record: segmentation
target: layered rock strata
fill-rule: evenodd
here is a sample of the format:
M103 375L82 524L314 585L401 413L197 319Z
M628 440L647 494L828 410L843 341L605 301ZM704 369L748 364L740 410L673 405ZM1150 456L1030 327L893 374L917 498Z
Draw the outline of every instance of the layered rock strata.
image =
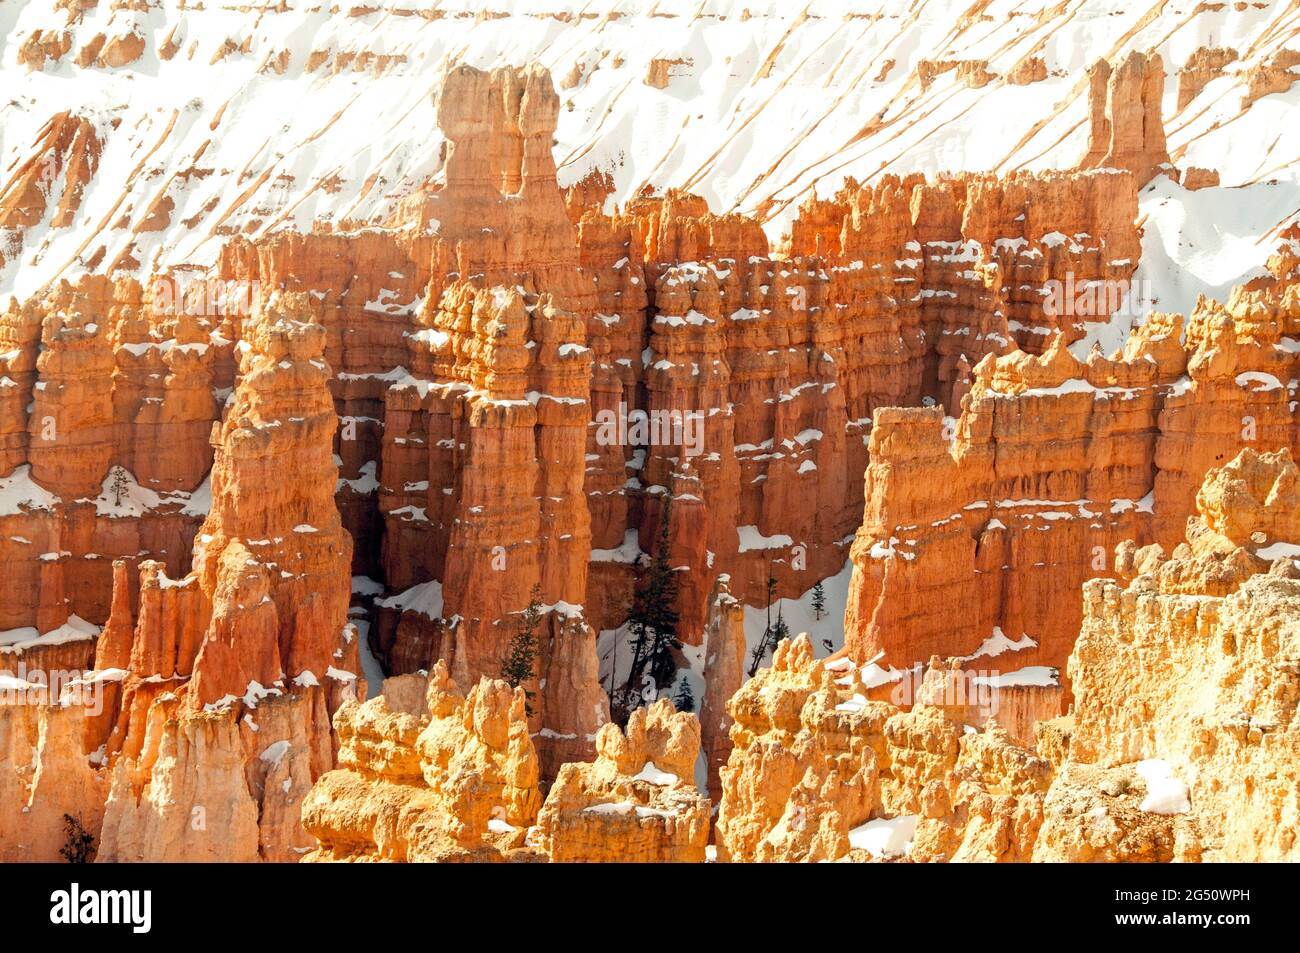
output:
M1109 320L1138 261L1137 183L1163 162L1150 95L1159 61L1131 59L1106 81L1104 149L1079 173L883 177L806 203L776 255L755 216L716 213L683 190L640 194L617 209L600 175L562 191L551 152L561 103L545 70L453 70L435 101L444 136L441 179L409 192L380 229L322 224L309 233L229 238L212 272L60 282L0 313L0 548L6 561L0 610L6 660L85 675L108 699L83 732L95 784L73 785L78 815L102 826L104 858L293 859L311 845L296 821L302 792L333 763L330 714L359 687L361 650L387 673L425 673L441 658L462 685L494 676L535 592L542 612L530 727L543 786L567 763L592 760L608 714L594 634L623 623L638 563L653 553L671 496L670 561L680 576L680 635L707 675L701 736L714 795L732 743L726 701L743 682L743 605L801 594L854 559L844 658L869 698L924 699L926 667L994 680L1006 737L1022 741L1071 700L1061 669L1077 630L1082 579L1119 573L1109 554L1117 540L1176 542L1206 469L1245 446L1290 446L1296 302L1294 236L1286 237L1267 274L1188 316L1153 315L1112 355L1076 356ZM58 116L3 191L6 230L75 215L109 127ZM32 809L41 762L78 756L64 743L45 695L39 709L13 713L14 795ZM112 274L140 269L131 248L111 257L87 247L86 266ZM164 228L177 208L164 188L132 228ZM102 41L87 62L110 55L129 68L134 44ZM186 806L213 805L192 839ZM52 856L44 820L34 856ZM985 725L980 711L963 710L961 724ZM866 519L856 487L866 471Z
M728 704L735 721L715 833L719 860L1075 862L1280 861L1297 857L1295 750L1297 584L1297 469L1287 449L1266 454L1248 449L1205 477L1184 540L1171 550L1127 540L1115 547L1116 579L1096 578L1083 585L1084 622L1068 664L1075 695L1070 715L1040 722L1029 742L1000 727L997 696L960 693L963 658L932 659L917 698L907 709L869 698L868 675L841 659L815 661L806 637L782 643L771 666L745 685ZM998 710L981 729L970 723L980 707Z
M1115 575L1114 548L1123 539L1176 545L1205 473L1243 449L1294 448L1297 435L1288 394L1298 376L1289 344L1295 312L1294 253L1288 239L1271 261L1269 274L1235 290L1227 306L1203 299L1190 317L1153 313L1110 358L1096 349L1082 362L1057 339L1040 357L1022 353L986 357L976 368L959 418L946 418L938 409L892 408L876 412L865 482L866 507L853 549L854 568L845 620L846 647L856 665L875 665L871 676L878 698L898 692L913 698L920 679L915 670L933 655L964 658L967 669L1000 678L1003 685L1064 684L1050 669L1064 669L1082 613L1081 584L1089 578Z
M113 563L111 609L93 656L76 667L91 671L39 699L29 691L0 707L10 738L26 733L28 746L14 765L32 764L30 781L10 790L16 813L43 812L66 801L66 796L44 796L40 779L63 759L79 760L89 772L86 783L69 789L86 800L69 811L95 839L99 860L295 860L307 847L297 807L312 782L334 760L329 713L358 688L358 634L346 621L351 543L335 507L331 441L336 421L327 385L331 372L322 359L324 328L292 319L293 299L285 299L246 325L238 381L223 422L215 429L210 508L195 540L190 574L175 579L157 560L140 563L137 595L125 560ZM101 466L85 450L98 444L74 442L52 448L44 462L66 495L75 494ZM100 508L120 508L159 496L132 481L112 487L106 480ZM6 840L6 849L30 850L24 859L55 859L63 839L47 830L39 840ZM73 342L94 342L100 331L80 325L80 335L69 338L66 323L46 323L58 342L41 356L60 353ZM113 402L89 400L73 406L112 415ZM33 652L70 640L56 633L36 640ZM50 726L33 739L29 726ZM113 428L102 429L111 452ZM65 391L85 379L70 375Z

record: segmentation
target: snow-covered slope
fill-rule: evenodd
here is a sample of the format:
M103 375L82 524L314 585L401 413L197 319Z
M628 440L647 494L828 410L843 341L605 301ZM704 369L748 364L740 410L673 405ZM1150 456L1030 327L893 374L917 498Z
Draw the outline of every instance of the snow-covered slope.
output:
M757 212L775 237L809 192L832 193L847 174L865 181L885 171L1002 170L1072 166L1087 140L1087 66L1099 57L1117 58L1131 49L1157 49L1166 62L1165 120L1175 163L1218 169L1225 187L1296 178L1300 130L1293 121L1300 86L1261 96L1241 110L1251 79L1284 48L1300 49L1300 4L1294 2L1202 4L1197 0L959 0L812 0L370 0L349 8L302 0L263 5L97 2L76 18L54 0L0 3L0 186L29 156L49 117L67 109L94 122L104 151L72 224L51 229L52 210L26 232L19 255L10 236L0 293L26 296L48 280L128 257L145 271L182 262L209 263L230 234L385 220L400 199L441 171L432 93L449 62L485 66L540 62L563 88L556 152L563 184L599 169L612 173L619 201L645 186L685 186L705 196L714 209ZM1205 212L1251 205L1252 234L1269 231L1300 208L1294 187L1204 196ZM1232 48L1238 57L1179 110L1176 71L1200 47ZM139 58L118 68L94 63L95 44L135 33L145 41ZM162 228L151 214L168 197L174 206ZM1216 287L1233 276L1211 268L1204 280ZM41 45L64 50L57 59L33 55ZM1166 247L1180 231L1161 231Z

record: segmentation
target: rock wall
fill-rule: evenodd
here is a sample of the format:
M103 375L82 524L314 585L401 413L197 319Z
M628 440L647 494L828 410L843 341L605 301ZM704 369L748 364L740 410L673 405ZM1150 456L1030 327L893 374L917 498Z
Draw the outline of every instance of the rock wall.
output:
M10 648L37 665L29 680L17 680L0 713L12 745L19 738L7 812L33 815L36 834L4 843L27 859L55 860L64 834L46 815L70 813L95 837L99 860L296 860L307 847L297 807L313 782L334 760L329 712L358 689L358 632L346 622L351 543L333 501L336 472L330 449L336 420L327 385L331 372L322 359L324 328L292 318L296 301L290 297L269 303L244 327L238 381L223 421L212 428L211 506L194 541L191 573L176 579L155 559L139 563L138 595L126 560L112 563L110 611L102 632L73 616L61 629ZM107 446L88 438L55 445L43 459L46 477L68 496L93 486L112 448L114 400L90 398L60 405L88 376L70 374L75 354L111 353L98 328L57 317L46 319L48 347L41 355L42 370L68 366L67 375L44 406L57 421L80 413L104 413L105 427L80 427L75 434L102 434ZM77 500L78 510L116 530L118 514L139 521L160 495L128 477L115 485L107 478L98 500ZM56 685L52 649L60 645L92 645L98 635L98 647L71 670L80 676ZM48 793L41 779L65 761L68 777L86 776L63 793ZM166 353L201 355L206 346L170 341ZM193 358L176 361L178 389Z
M1134 775L1147 778L1147 798L1156 798L1151 777L1164 777L1169 800L1183 808L1166 840L1172 856L1209 861L1294 861L1297 849L1297 755L1294 726L1300 690L1297 670L1300 573L1294 558L1300 533L1297 470L1288 449L1266 454L1246 449L1227 465L1210 471L1197 497L1197 516L1188 522L1186 538L1167 555L1161 546L1125 549L1118 581L1096 579L1084 586L1085 620L1069 663L1077 698L1069 740L1070 759L1135 788ZM1062 831L1038 850L1039 859L1082 859L1079 832Z
M729 702L734 747L722 774L723 790L715 830L719 861L909 861L1056 862L1283 861L1297 858L1296 753L1293 726L1298 698L1295 633L1300 610L1298 470L1287 449L1265 454L1246 448L1228 464L1207 473L1183 540L1169 553L1159 544L1120 543L1115 550L1115 579L1095 578L1083 585L1083 623L1068 664L1075 694L1071 714L1039 723L1028 741L1000 727L1001 698L958 693L965 658L932 659L908 708L868 698L872 673L842 658L815 661L806 637L782 643L771 666L746 684ZM972 714L996 710L982 728L971 725Z
M1112 551L1123 539L1175 545L1205 473L1245 448L1293 448L1298 435L1287 393L1297 374L1289 347L1295 318L1294 254L1289 238L1270 262L1270 273L1235 290L1227 305L1202 300L1191 316L1152 314L1109 359L1095 347L1085 362L1077 359L1057 337L1042 356L1019 352L986 358L976 367L958 419L947 418L936 408L889 408L876 411L866 475L864 519L852 549L854 568L845 620L846 648L857 665L875 664L875 697L915 697L916 667L934 655L965 658L967 669L1012 682L1062 684L1069 704L1068 679L1057 679L1077 636L1083 581L1116 574Z

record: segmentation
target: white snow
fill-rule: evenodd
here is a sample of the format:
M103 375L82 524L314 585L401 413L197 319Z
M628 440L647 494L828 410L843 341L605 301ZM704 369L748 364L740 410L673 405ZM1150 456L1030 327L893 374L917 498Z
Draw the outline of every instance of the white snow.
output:
M360 662L367 686L367 699L375 697L382 692L382 684L385 676L381 664L371 649L368 639L370 623L367 619L357 619L350 623L356 629L359 648Z
M792 637L805 632L809 635L815 657L824 658L843 646L843 619L852 572L852 562L848 560L837 574L821 580L824 595L825 609L819 620L812 606L815 582L796 599L782 599L771 607L771 619L775 622L779 609ZM759 643L767 624L768 613L765 607L744 605L744 624L746 639L746 666L748 667L750 655ZM770 658L763 662L763 668L770 664Z
M422 614L433 620L441 618L443 604L442 585L440 581L432 580L411 587L398 594L385 598L375 600L375 606Z
M625 531L623 542L618 547L611 549L604 549L592 548L590 556L590 560L594 562L605 562L634 563L638 557L647 555L641 550L639 543L638 529L630 528Z
M31 479L29 465L24 464L18 467L7 477L0 477L0 516L16 515L26 508L37 509L51 509L60 502L58 498Z
M1019 639L1013 640L1006 636L1000 627L995 626L990 636L970 655L963 657L968 661L983 657L995 657L1009 651L1019 651L1037 646L1037 642L1027 634L1022 634Z
M775 534L771 536L765 536L753 525L737 526L740 552L783 548L793 546L793 540L787 534Z
M1191 810L1187 787L1175 774L1172 767L1165 760L1155 759L1148 759L1137 763L1135 767L1136 772L1146 781L1147 793L1140 805L1140 811L1165 815L1181 814Z
M282 760L285 754L289 751L291 744L288 740L280 740L270 745L259 754L260 760L269 765L274 766L279 764Z
M1013 687L1050 687L1059 685L1059 672L1056 668L1048 666L1028 666L1017 670L990 676L977 676L971 680L973 685L982 685L994 688Z
M500 0L501 17L480 18L481 0L443 0L436 19L405 0L371 0L353 12L292 3L252 19L238 5L189 5L179 17L171 4L130 9L101 2L67 24L52 0L0 4L0 34L7 37L0 122L0 169L20 165L49 115L64 108L89 117L105 142L99 166L70 228L51 229L52 207L0 270L0 298L25 297L76 261L88 234L105 244L108 262L129 248L150 272L175 263L213 263L228 231L260 237L285 226L308 232L313 221L382 221L420 182L444 176L434 98L429 95L449 61L484 67L538 62L577 82L562 90L555 152L562 186L602 169L615 178L611 205L625 202L645 184L691 187L717 212L771 208L767 231L777 239L804 197L832 194L848 174L869 182L888 172L1067 168L1077 162L1087 143L1085 68L1096 59L1152 47L1165 58L1168 146L1179 162L1218 169L1227 188L1183 194L1166 209L1152 206L1183 189L1166 181L1144 195L1145 251L1164 250L1177 289L1160 295L1162 310L1184 310L1197 287L1219 288L1262 260L1254 241L1300 204L1293 161L1300 152L1300 131L1291 120L1300 97L1296 86L1239 110L1248 71L1289 41L1286 4L1225 5L1190 16L1182 8L1149 15L1145 6L1102 0L1019 8L1008 0L997 0L965 29L954 29L956 4L918 4L910 0L738 0L580 3L576 0ZM95 69L93 82L74 82L73 52L32 72L14 54L33 32L56 25L72 34L74 52L96 35L138 30L148 40L143 58L123 69ZM1044 58L1049 75L1024 87L1000 81L972 89L949 69L924 90L915 78L921 60L982 60L1000 78L1029 54ZM1229 46L1244 54L1180 113L1175 106L1175 71L1198 46ZM398 270L362 300L385 317L419 296ZM162 187L176 205L168 225L158 232L137 229ZM361 53L393 57L361 73L339 59ZM240 173L169 177L192 164L203 145L203 166ZM665 89L644 82L654 59L670 61ZM179 25L180 52L162 61L157 47ZM221 50L228 38L249 40L249 53ZM265 65L282 50L288 57L283 76ZM56 177L48 205L56 206L64 184ZM99 229L124 215L128 228ZM326 61L307 71L313 51Z
M851 699L836 705L835 712L854 713L864 710L868 703L868 699L859 693L855 693Z
M1280 558L1300 558L1300 545L1283 541L1279 541L1255 550L1255 555L1270 562Z
M1236 375L1235 382L1239 385L1253 392L1258 392L1283 389L1283 384L1275 375L1265 372L1249 371Z
M863 849L876 858L887 859L903 856L910 851L919 815L903 815L893 818L871 820L849 831L849 843L852 848Z
M633 780L644 781L657 786L671 786L677 784L679 779L676 774L660 770L653 762L647 761L639 773L632 777Z
M376 595L383 592L384 588L383 584L366 576L351 576L351 591L353 594L366 595Z
M101 631L99 627L83 619L75 614L71 614L65 623L43 634L38 633L35 627L22 627L0 631L0 646L6 652L21 652L29 647L61 645L73 642L96 639Z

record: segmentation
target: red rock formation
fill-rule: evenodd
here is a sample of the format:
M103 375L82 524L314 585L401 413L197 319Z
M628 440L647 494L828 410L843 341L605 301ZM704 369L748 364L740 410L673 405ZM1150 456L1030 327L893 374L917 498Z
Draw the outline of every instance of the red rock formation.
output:
M1284 244L1270 277L1237 290L1227 307L1203 301L1188 322L1185 347L1179 344L1180 316L1154 314L1130 338L1122 354L1078 362L1057 342L1040 358L1018 353L982 361L958 421L949 428L937 409L878 410L872 432L863 523L852 550L855 569L846 616L846 646L857 665L874 664L877 693L914 695L916 677L906 673L932 655L963 657L967 669L1037 682L1055 681L1034 667L1062 668L1077 630L1079 588L1084 580L1116 573L1110 553L1123 538L1174 545L1206 471L1244 446L1291 447L1297 439L1281 381L1295 379L1294 358L1280 343L1291 329L1294 263Z
M464 697L441 660L427 678L412 674L385 680L383 694L363 704L345 703L334 718L340 739L339 768L322 776L303 805L304 824L320 844L307 861L500 862L704 861L710 803L694 791L689 779L698 753L699 726L693 715L675 713L666 699L634 714L625 733L609 723L600 728L596 762L565 764L543 805L538 791L539 761L528 731L524 690L484 678Z
M100 859L295 859L304 846L297 804L312 782L333 761L328 712L357 686L357 635L346 623L351 543L333 501L336 473L330 450L336 419L327 384L331 373L322 359L324 328L287 319L282 311L302 302L285 298L247 324L238 386L223 423L216 429L211 510L194 545L194 574L171 580L157 561L141 564L138 606L133 625L127 562L114 563L112 608L93 662L83 655L76 667L96 671L60 717L76 728L74 744L37 741L32 759L81 758L99 794L77 815L98 839ZM134 445L145 444L137 401L109 399L148 374L114 379L109 361L93 375L83 365L107 354L109 331L71 321L61 312L46 323L46 348L38 365L43 379L33 412L73 422L71 435L42 452L32 429L32 464L69 499L80 492L100 492L100 499L47 503L47 526L88 521L87 533L115 527L120 516L140 522L159 494L130 480L97 486L114 448L114 420L136 425ZM153 351L170 366L163 405L158 425L186 430L186 396L211 407L210 376L192 322L176 321L175 335L159 345L128 302L113 331L126 354L146 360ZM55 631L22 648L46 669L77 660L54 658L54 647L75 642ZM193 482L196 472L168 468L164 457L150 482L161 488ZM21 704L0 706L0 720L14 727L34 708ZM47 858L63 840L46 831L31 856ZM106 390L103 399L71 396L95 380ZM43 580L42 597L61 588ZM18 518L33 520L35 511L18 508ZM41 812L62 802L48 795ZM98 414L88 423L74 414Z
M1298 76L1293 70L1296 65L1300 65L1300 51L1282 48L1276 51L1268 60L1258 63L1247 70L1247 90L1242 99L1242 110L1246 109L1257 100L1269 95L1288 91Z
M1177 101L1177 109L1181 112L1211 82L1224 74L1226 67L1237 60L1239 56L1238 51L1230 47L1226 48L1201 47L1194 51L1178 72Z
M1105 61L1099 61L1089 70L1089 94L1088 105L1090 117L1088 150L1079 168L1112 168L1125 169L1133 173L1140 187L1150 180L1161 167L1169 164L1161 106L1164 87L1164 66L1159 54L1145 54L1134 50L1115 68Z
M699 722L691 714L674 712L669 700L662 698L649 707L634 711L624 732L610 723L600 729L594 764L564 764L538 816L537 837L539 845L553 862L634 862L667 863L704 862L709 828L710 801L695 791L692 780L699 747Z
M645 192L607 214L610 176L559 189L552 150L560 104L545 70L453 70L437 100L445 179L409 192L384 229L321 225L310 234L230 239L212 272L166 271L145 284L96 276L56 285L0 314L0 629L20 629L2 655L93 674L106 704L80 725L82 753L99 751L94 772L105 858L293 859L312 845L296 819L303 794L333 764L330 715L359 686L361 638L389 673L424 673L441 659L462 685L494 678L535 590L542 609L529 731L541 783L592 757L608 714L593 634L622 624L640 557L657 550L663 520L679 582L680 638L706 679L702 735L712 794L734 743L726 703L744 681L743 605L799 594L854 559L843 664L853 692L918 705L889 739L903 764L989 714L947 695L970 678L993 679L997 727L967 757L998 757L1071 699L1056 675L1075 641L1083 579L1120 573L1109 554L1118 540L1176 542L1206 470L1246 445L1294 444L1287 388L1296 378L1295 242L1287 239L1267 275L1187 317L1152 315L1120 353L1078 361L1066 349L1116 309L1108 297L1079 311L1075 295L1128 282L1138 259L1137 184L1164 160L1157 59L1130 58L1116 73L1094 73L1094 137L1087 172L881 178L805 204L778 256L754 217L715 213L687 191ZM95 126L61 113L0 195L0 227L69 222L97 165ZM405 690L394 687L384 710L340 719L358 745L411 744ZM696 828L624 831L649 856L696 856ZM797 854L844 856L847 831L835 821L786 845ZM144 233L186 208L162 190L121 219ZM909 781L897 804L953 827L953 804ZM556 811L557 825L583 831L595 773ZM388 852L364 827L337 834L329 853ZM992 75L972 60L927 65L979 86ZM0 718L11 735L31 739L43 715L25 711ZM81 36L87 63L132 51ZM15 746L16 778L31 778L42 753ZM458 850L477 855L485 818L473 816ZM648 437L628 435L633 414L669 425ZM993 827L1020 801L978 808ZM928 849L944 857L958 849L937 829ZM212 807L197 837L187 809ZM56 188L33 171L49 157ZM110 273L137 252L115 250ZM793 800L819 797L811 781Z
M949 691L964 659L933 660L910 712L864 696L871 686L845 659L817 662L805 637L779 645L771 668L762 671L731 699L733 752L722 771L723 795L716 824L719 861L911 860L925 862L1059 862L1278 861L1296 857L1294 714L1297 600L1298 472L1286 450L1264 455L1249 449L1207 475L1183 540L1168 557L1160 546L1125 541L1116 550L1115 580L1095 579L1083 585L1084 622L1068 665L1077 691L1073 714L1038 724L1035 747L991 721L980 731L968 723L974 707Z
M498 673L514 626L511 616L527 607L534 587L553 616L539 672L571 658L568 670L591 674L590 684L569 695L558 709L543 698L535 715L546 773L557 770L561 753L548 739L576 740L588 752L603 714L594 665L581 662L583 652L594 653L594 641L557 636L581 619L591 541L583 484L592 359L585 335L596 297L591 279L579 271L576 235L557 184L550 149L559 104L547 73L541 70L480 72L464 66L450 72L439 97L439 123L450 140L446 186L428 198L428 213L439 222L424 306L408 339L407 374L386 391L380 505L385 521L383 566L390 590L399 592L434 581L444 595L437 612L425 613L436 626L446 619L445 632L426 641L431 653L422 659L399 641L383 649L413 667L428 667L437 650L463 682ZM400 623L393 630L400 641L413 628Z
M1247 448L1224 467L1211 469L1197 497L1197 515L1187 521L1186 538L1167 556L1162 548L1127 545L1119 552L1120 581L1096 579L1084 586L1084 623L1069 664L1078 700L1070 723L1064 726L1070 763L1053 784L1035 859L1079 861L1150 859L1273 861L1294 859L1297 849L1295 811L1297 761L1292 726L1296 717L1295 626L1298 611L1294 540L1299 533L1295 466L1287 450L1263 455ZM1118 793L1128 813L1107 804Z
M0 233L27 229L43 221L53 198L59 197L51 221L51 227L64 227L71 223L79 207L86 185L94 175L103 145L91 121L66 112L53 115L43 128L27 159L14 170L0 191Z
M706 691L700 710L701 740L707 767L707 785L710 796L716 796L720 789L720 768L726 763L732 749L730 730L733 720L725 705L745 682L744 606L729 593L729 576L722 575L716 581L710 601L710 616L703 645L705 660L704 674Z
M381 859L405 862L488 862L502 860L524 847L524 834L536 818L540 804L537 757L528 733L524 691L487 678L462 697L441 661L428 676L425 697L419 697L425 678L409 675L385 681L383 694L361 705L349 701L335 716L340 742L339 768L322 777L303 806L304 822L320 845L308 861Z

